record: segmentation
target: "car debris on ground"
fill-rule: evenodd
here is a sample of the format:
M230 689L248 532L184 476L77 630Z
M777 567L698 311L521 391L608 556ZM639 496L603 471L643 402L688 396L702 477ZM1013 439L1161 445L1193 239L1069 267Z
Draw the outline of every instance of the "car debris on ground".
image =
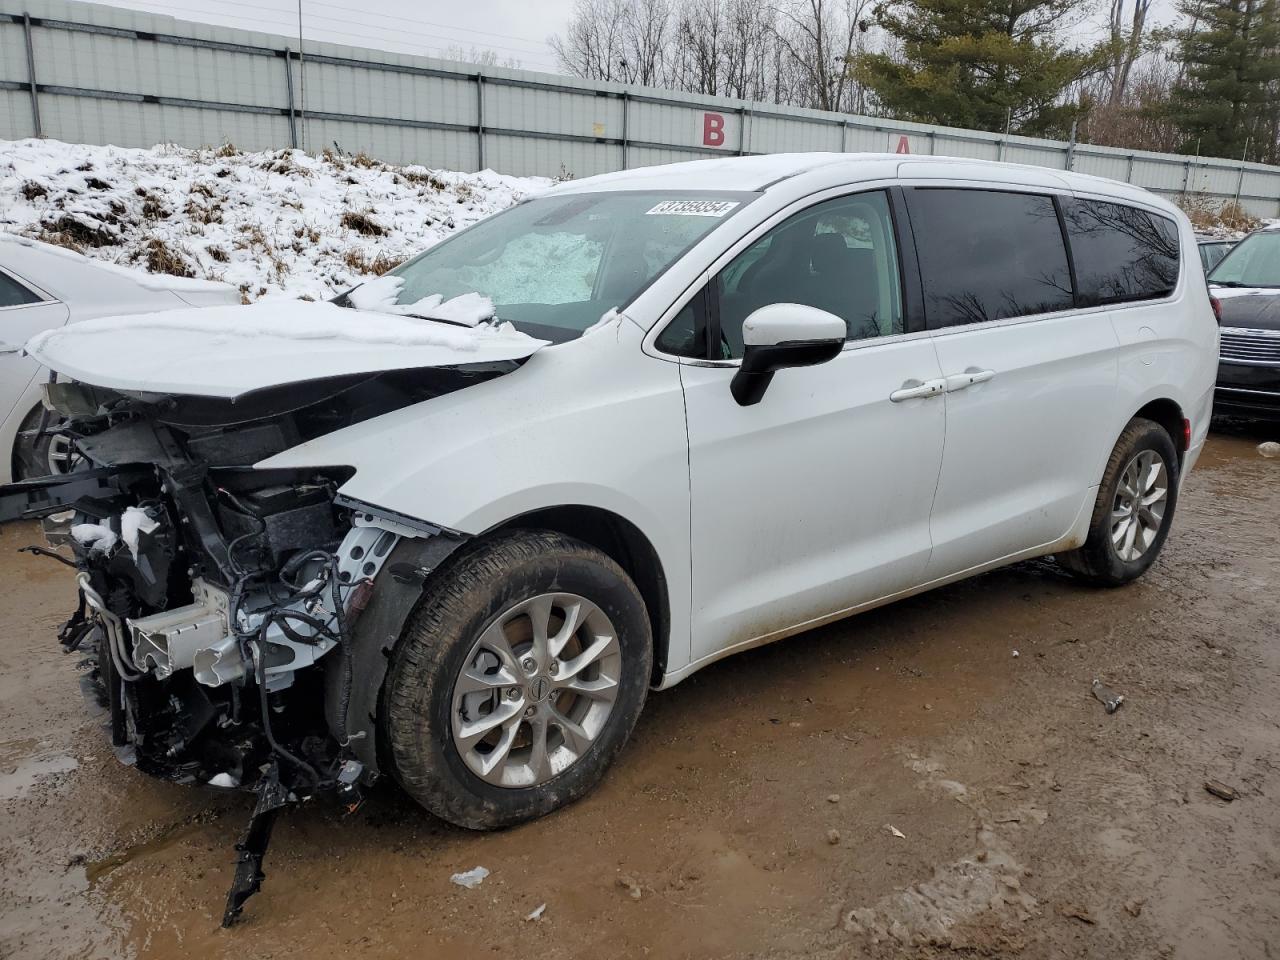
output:
M482 866L477 866L471 870L453 874L450 878L451 882L467 889L476 889L490 873L488 869Z
M1108 714L1114 714L1125 701L1125 697L1108 688L1100 679L1094 678L1091 684L1092 695L1103 704Z
M1234 788L1213 779L1207 779L1204 784L1205 790L1214 796L1228 803L1240 798L1240 793Z

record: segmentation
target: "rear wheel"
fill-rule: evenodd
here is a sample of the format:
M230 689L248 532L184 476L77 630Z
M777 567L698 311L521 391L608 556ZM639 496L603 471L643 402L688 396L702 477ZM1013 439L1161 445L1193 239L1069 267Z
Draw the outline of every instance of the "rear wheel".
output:
M384 696L384 728L396 777L409 794L435 815L465 828L492 829L535 818L577 799L596 785L629 737L646 697L652 657L649 619L638 590L619 566L601 551L557 533L522 530L495 539L466 552L430 586L394 654Z
M1171 437L1159 424L1137 417L1129 423L1116 444L1103 475L1085 543L1079 549L1057 556L1060 565L1076 576L1098 585L1119 586L1141 576L1157 558L1167 537L1176 506L1179 487L1179 460Z

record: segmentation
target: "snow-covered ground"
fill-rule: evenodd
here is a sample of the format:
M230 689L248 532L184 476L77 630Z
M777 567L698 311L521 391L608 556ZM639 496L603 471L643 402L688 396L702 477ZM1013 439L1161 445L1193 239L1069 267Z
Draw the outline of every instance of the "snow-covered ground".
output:
M277 293L323 300L380 273L468 225L552 185L550 179L509 177L489 171L469 174L390 165L364 156L311 155L291 150L245 153L230 148L195 150L166 145L140 150L31 139L0 142L0 229L70 247L98 260L181 276L223 280L240 288L247 301Z

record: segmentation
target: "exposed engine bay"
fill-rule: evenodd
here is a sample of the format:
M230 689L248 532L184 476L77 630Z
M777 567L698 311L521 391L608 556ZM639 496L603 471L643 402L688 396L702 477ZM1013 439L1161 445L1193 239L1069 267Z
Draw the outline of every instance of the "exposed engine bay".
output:
M255 791L259 800L243 842L223 924L231 924L263 879L261 867L274 817L287 804L332 792L354 810L362 788L378 776L377 705L389 649L420 593L425 576L464 539L456 533L338 496L337 490L353 471L344 465L308 470L255 470L253 464L316 436L500 375L516 364L498 363L479 368L423 369L356 375L258 391L235 400L116 391L56 380L46 385L47 428L69 439L77 464L69 474L0 487L0 521L42 516L51 545L70 548L72 556L32 547L75 566L80 602L58 637L66 649L84 655L90 683L109 711L112 741L120 758L148 774L178 782Z

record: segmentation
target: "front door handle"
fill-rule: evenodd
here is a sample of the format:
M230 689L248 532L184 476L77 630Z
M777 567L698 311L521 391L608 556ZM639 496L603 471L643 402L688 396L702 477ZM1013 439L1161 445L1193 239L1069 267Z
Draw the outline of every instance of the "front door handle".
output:
M945 378L946 392L950 393L965 389L973 385L991 380L995 375L995 371L979 369L975 367L970 367L960 374L951 375Z
M904 382L901 388L892 392L889 399L896 403L912 399L938 396L944 393L946 388L946 381L942 379L935 379L924 381L912 379Z

